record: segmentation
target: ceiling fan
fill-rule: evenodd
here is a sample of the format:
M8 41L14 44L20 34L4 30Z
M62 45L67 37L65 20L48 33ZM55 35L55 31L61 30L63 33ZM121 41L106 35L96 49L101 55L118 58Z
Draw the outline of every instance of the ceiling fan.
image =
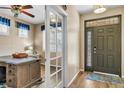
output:
M33 18L36 17L34 15L30 13L25 11L26 9L30 9L33 8L32 5L12 5L9 7L0 7L0 9L10 9L11 11L14 15L14 17L18 17L18 15L22 13L29 16Z

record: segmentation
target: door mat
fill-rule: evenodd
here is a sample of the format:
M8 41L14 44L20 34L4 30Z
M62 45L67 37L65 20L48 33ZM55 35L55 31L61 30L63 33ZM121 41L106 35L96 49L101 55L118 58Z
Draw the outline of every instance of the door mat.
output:
M124 84L123 80L118 76L110 75L103 74L95 73L89 73L87 77L85 78L87 79L96 81L108 83L115 84Z

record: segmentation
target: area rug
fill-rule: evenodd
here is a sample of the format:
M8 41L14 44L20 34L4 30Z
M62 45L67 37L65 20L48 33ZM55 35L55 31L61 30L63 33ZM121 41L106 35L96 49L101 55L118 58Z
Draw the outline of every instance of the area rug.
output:
M93 80L101 82L109 83L114 84L124 84L122 80L119 76L111 75L102 74L96 73L89 73L87 77L86 78L86 79Z

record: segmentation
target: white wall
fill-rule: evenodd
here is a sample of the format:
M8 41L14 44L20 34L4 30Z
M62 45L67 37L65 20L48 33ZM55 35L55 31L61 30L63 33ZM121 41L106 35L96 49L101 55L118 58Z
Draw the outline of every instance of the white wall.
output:
M81 62L80 66L81 64L81 69L85 70L84 69L84 54L85 56L84 51L84 44L85 46L84 41L84 20L95 19L96 18L100 18L108 16L119 15L121 14L122 16L122 28L120 29L122 29L121 33L121 37L122 41L121 40L122 45L121 43L122 50L121 54L122 54L121 58L122 56L121 60L123 61L121 61L122 65L122 74L124 77L124 7L121 7L119 8L108 10L104 13L100 14L94 14L94 13L83 15L81 17L81 43L80 41L81 45Z
M79 60L80 62L79 57L80 59L79 55L80 57L79 52L80 54L79 49L79 39L80 25L80 21L79 17L80 18L79 14L76 9L75 6L70 5L67 7L67 11L66 11L68 15L67 18L67 44L68 42L67 47L68 45L67 50L67 54L68 52L67 57L67 63L68 61L67 69L68 67L67 72L68 73L67 76L68 74L67 79L68 84L76 74L78 71L79 73Z

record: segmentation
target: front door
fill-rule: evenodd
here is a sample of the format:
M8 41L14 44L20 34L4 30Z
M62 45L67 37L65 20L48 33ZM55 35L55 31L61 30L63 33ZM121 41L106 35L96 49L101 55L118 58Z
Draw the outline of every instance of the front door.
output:
M86 59L85 70L95 71L99 72L108 73L119 75L121 75L121 37L120 16L112 16L114 17L109 17L100 19L90 20L85 22L86 26L86 44L85 42L86 46L85 45L86 50L85 55L86 53Z
M118 25L109 25L111 26L107 26L95 27L94 29L93 38L94 36L93 41L93 47L94 59L93 63L94 67L94 71L96 71L108 73L120 75L120 65L121 67L120 62L120 26Z

